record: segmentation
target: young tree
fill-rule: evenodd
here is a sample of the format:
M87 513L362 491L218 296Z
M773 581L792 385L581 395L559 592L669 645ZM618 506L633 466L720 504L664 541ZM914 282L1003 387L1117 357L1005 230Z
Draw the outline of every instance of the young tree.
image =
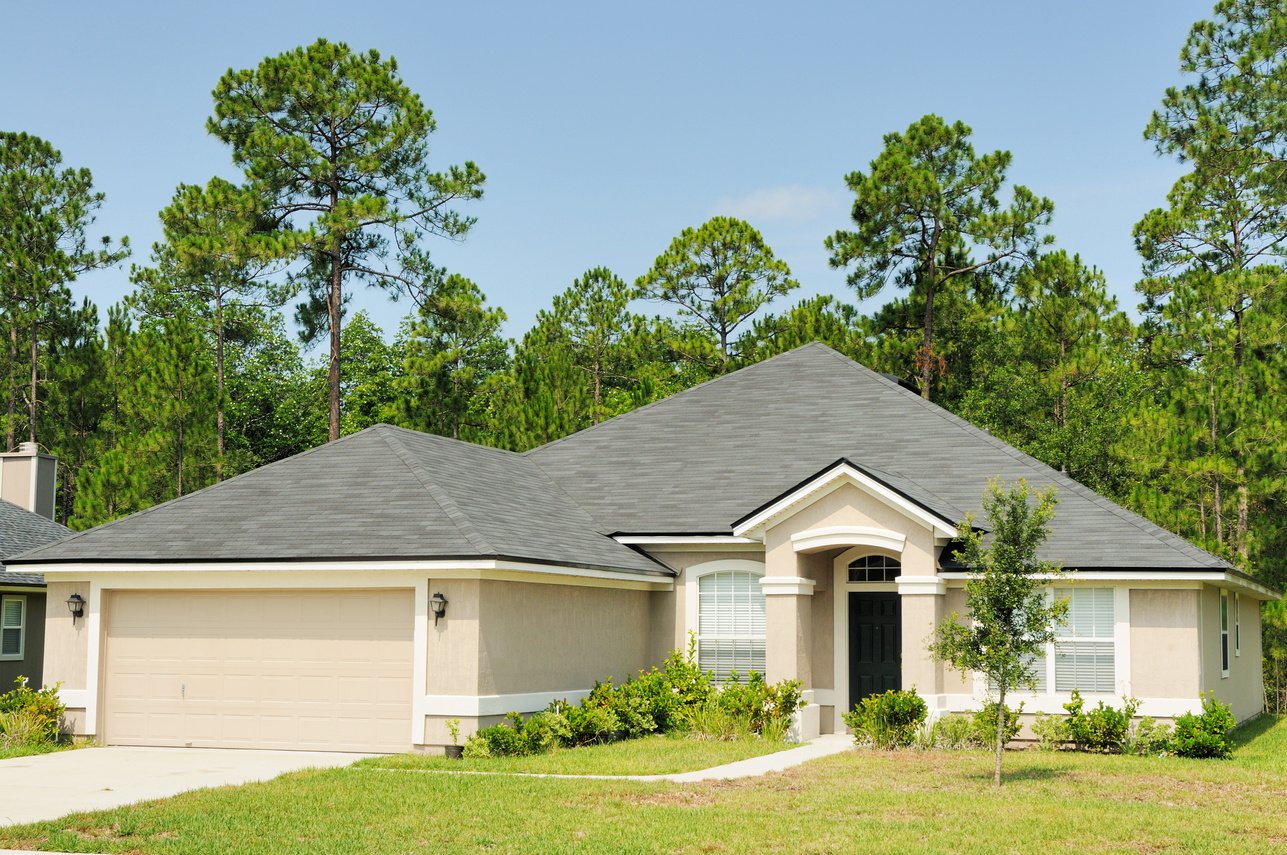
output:
M1043 589L1061 568L1038 557L1039 549L1046 538L1057 500L1054 487L1036 493L1034 506L1028 485L1022 479L1008 489L996 480L990 483L983 497L983 510L989 526L987 534L975 528L969 515L958 532L964 547L956 554L972 575L965 585L967 617L954 614L939 626L929 647L930 654L964 673L982 673L997 696L997 726L995 746L994 785L1001 786L1007 693L1016 687L1036 685L1030 662L1053 641L1055 628L1067 617L1067 600L1049 602Z
M450 208L453 202L482 198L483 173L471 162L436 173L429 168L428 137L437 128L432 113L398 76L395 59L383 60L377 51L352 52L347 45L323 40L262 61L256 69L229 70L214 89L215 112L206 125L212 134L232 146L234 161L245 170L253 188L271 200L268 211L278 222L294 224L307 236L307 267L301 275L310 292L299 311L305 331L329 334L328 391L328 437L334 441L341 433L341 330L347 283L356 281L415 296L436 277L422 239L429 234L461 240L474 222Z
M736 329L772 300L798 287L786 263L776 257L759 232L746 222L735 218L718 216L697 228L685 228L636 283L645 298L674 304L682 317L692 319L714 337L716 346L712 367L722 374L736 355L731 349Z
M105 198L102 193L94 191L90 170L63 168L61 153L46 141L24 133L0 132L0 308L8 339L9 376L6 419L6 447L14 447L18 415L16 405L20 387L25 385L28 439L36 442L40 393L40 347L42 327L50 323L59 302L70 302L65 286L83 272L116 264L128 256L128 241L114 247L110 238L103 237L99 248L91 248L86 234ZM27 374L22 380L16 376L20 350L26 350Z
M999 197L1012 156L1001 150L977 157L970 141L971 129L959 121L950 125L934 114L914 122L905 132L885 135L883 151L870 163L869 173L851 172L845 181L856 197L852 211L855 231L838 231L824 241L834 268L852 267L847 279L862 300L877 294L891 279L918 294L923 304L920 347L916 359L922 395L928 400L940 357L935 348L935 297L942 287L955 278L979 271L999 271L1004 265L1025 263L1048 238L1039 233L1050 222L1054 203L1015 184L1010 205L1003 207Z
M395 403L390 409L390 419L405 427L455 438L475 439L486 428L484 390L490 378L508 367L508 345L499 332L506 317L502 309L487 306L485 296L475 284L461 275L451 274L409 322L403 350L402 374L394 381Z
M281 306L289 297L289 290L276 280L295 246L297 233L276 229L265 213L265 200L255 192L215 177L204 186L180 185L169 206L160 212L165 240L152 246L153 267L133 269L132 280L140 286L132 301L144 314L160 318L182 313L203 322L213 341L216 388L215 429L217 453L216 480L223 480L226 445L226 353L230 327L245 318L253 330L253 320L248 314L260 308Z

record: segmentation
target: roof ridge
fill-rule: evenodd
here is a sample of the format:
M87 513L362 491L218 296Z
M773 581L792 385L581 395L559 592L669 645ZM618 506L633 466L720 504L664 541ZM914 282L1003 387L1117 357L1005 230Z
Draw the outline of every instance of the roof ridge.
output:
M397 437L393 436L387 431L379 431L378 435L407 468L447 517L459 534L467 540L475 549L484 554L492 554L496 552L469 518L451 499L449 495L430 478L420 471L419 462Z
M471 448L490 452L499 456L521 458L525 457L525 453L512 451L512 450L456 438L434 433L386 423L379 423L368 429L380 428L402 434L409 434L416 437L430 440L467 446Z
M124 522L142 517L200 495L221 486L247 477L300 458L320 452L374 431L378 424L289 456L268 463L186 494L72 534L70 537L40 546L12 558L25 560L25 556L53 547L66 545L87 535Z
M696 391L779 360L807 349L820 349L846 360L848 359L823 343L815 340L771 357L708 380L598 423L520 453L525 457L597 430L611 424L615 424L667 403L679 400Z
M1031 469L1048 471L1052 477L1077 495L1103 508L1189 560L1194 560L1195 556L1187 553L1184 547L1200 552L1223 566L1231 566L1224 560L1127 509L1056 469L1004 441L993 434L956 415L945 408L923 398L871 369L832 350L826 348L844 362L884 384L897 393L911 398L930 413L974 435L1013 459L1023 463ZM1173 543L1173 539L1180 539L1180 544Z

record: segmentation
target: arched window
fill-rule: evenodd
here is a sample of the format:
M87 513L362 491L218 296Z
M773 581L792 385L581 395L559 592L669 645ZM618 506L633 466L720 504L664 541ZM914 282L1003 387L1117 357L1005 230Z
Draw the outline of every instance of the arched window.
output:
M901 562L897 559L877 554L873 554L860 557L848 564L848 582L892 582L901 574Z
M697 576L697 614L696 625L699 666L704 670L714 672L717 681L726 681L733 670L744 679L749 671L765 672L765 598L761 587L759 573L741 569L720 569Z

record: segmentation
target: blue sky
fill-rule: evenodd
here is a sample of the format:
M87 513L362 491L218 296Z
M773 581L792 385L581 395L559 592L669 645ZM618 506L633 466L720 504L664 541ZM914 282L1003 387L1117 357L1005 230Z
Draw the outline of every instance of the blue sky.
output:
M1212 0L1152 2L691 3L571 4L282 2L146 3L124 1L9 4L0 53L0 126L49 138L71 165L90 167L107 198L96 228L132 238L138 263L160 234L156 216L179 182L203 182L214 174L237 178L226 149L203 131L213 86L222 73L324 36L397 56L403 76L437 114L432 156L438 165L474 159L487 174L486 197L468 208L479 223L464 244L434 244L439 262L474 279L509 315L508 334L521 335L535 314L584 270L602 263L629 280L642 273L678 231L720 213L742 216L758 227L804 285L800 293L845 293L844 273L828 268L822 238L847 224L846 172L866 168L885 135L931 111L973 126L977 149L1013 151L1011 178L1054 200L1057 243L1103 269L1115 294L1131 309L1140 266L1129 233L1143 212L1161 203L1180 168L1154 154L1141 131L1166 86L1180 82L1177 54L1192 23L1210 15ZM75 287L105 308L129 290L126 271L108 270L86 276ZM369 290L354 299L391 332L406 309Z

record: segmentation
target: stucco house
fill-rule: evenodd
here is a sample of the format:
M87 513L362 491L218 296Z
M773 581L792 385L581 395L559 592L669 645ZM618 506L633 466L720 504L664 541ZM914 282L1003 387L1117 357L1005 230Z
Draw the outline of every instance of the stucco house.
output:
M1166 718L1198 706L1199 692L1213 690L1244 720L1262 710L1259 602L1278 595L1228 565L825 346L813 343L526 453L516 454L382 425L24 555L16 564L49 580L44 679L61 682L75 732L118 744L398 751L446 744L448 719L460 719L465 734L510 710L535 711L557 698L578 699L603 677L625 678L696 636L701 664L717 672L763 670L769 680L801 679L808 703L797 724L803 736L841 729L840 715L866 692L915 686L935 712L978 709L984 688L929 658L924 645L936 624L963 610L965 572L951 560L958 524L979 505L989 477L1057 486L1060 502L1044 555L1076 571L1055 592L1071 598L1071 620L1041 665L1041 686L1024 699L1027 712L1057 711L1075 687L1089 699L1137 696L1142 713ZM84 617L72 618L63 602L76 593L86 598Z
M44 626L46 606L45 581L39 574L19 572L6 566L6 559L36 547L67 537L71 531L53 520L57 463L54 457L41 453L36 443L23 443L15 452L0 453L0 694L13 688L18 677L25 677L30 685L38 687L43 682Z

